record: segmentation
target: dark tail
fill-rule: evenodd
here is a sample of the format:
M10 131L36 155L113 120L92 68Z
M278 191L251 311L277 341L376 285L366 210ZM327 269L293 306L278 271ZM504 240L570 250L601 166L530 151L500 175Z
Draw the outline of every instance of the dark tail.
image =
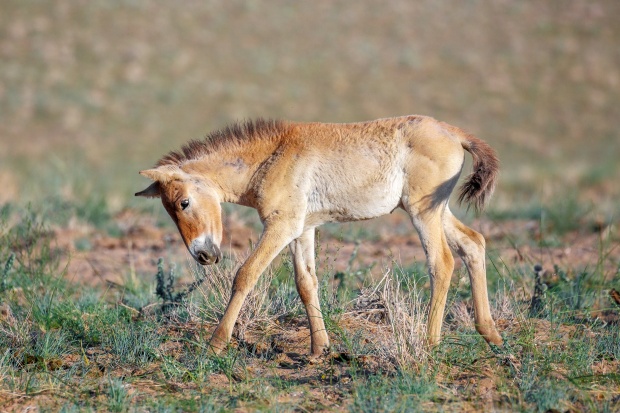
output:
M459 128L446 124L442 125L458 136L464 149L471 154L473 162L473 172L467 178L461 187L458 199L459 203L466 203L472 205L477 212L483 210L486 204L491 197L495 188L499 172L499 160L495 151L484 141L466 132Z

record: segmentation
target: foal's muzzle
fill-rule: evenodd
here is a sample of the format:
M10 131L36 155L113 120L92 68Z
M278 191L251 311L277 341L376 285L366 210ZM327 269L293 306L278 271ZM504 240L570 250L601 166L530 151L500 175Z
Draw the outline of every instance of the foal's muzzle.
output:
M221 259L221 252L218 246L208 239L203 242L197 240L193 241L190 248L190 252L196 261L203 265L209 265L218 263Z

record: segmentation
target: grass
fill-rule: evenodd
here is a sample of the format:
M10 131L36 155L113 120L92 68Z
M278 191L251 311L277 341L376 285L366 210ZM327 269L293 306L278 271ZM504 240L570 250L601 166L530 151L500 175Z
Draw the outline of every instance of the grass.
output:
M130 277L122 288L89 287L70 282L48 226L36 212L15 210L4 214L0 247L2 274L0 333L0 399L5 406L46 403L58 410L106 410L118 412L138 410L177 411L189 410L228 411L239 408L255 411L289 411L297 409L335 411L419 411L501 409L544 412L548 409L614 411L618 406L620 379L616 372L620 356L620 332L616 312L602 291L618 282L618 275L606 272L604 264L581 269L557 267L543 277L547 285L543 299L544 310L532 319L528 314L533 283L533 271L508 264L496 273L489 271L493 311L506 341L504 353L514 356L511 363L495 355L473 328L468 288L459 282L452 290L442 344L430 351L423 343L428 292L421 266L384 268L382 279L373 281L376 271L358 271L351 258L343 271L347 285L342 289L328 268L322 278L321 303L332 344L332 353L313 363L303 356L309 344L304 316L291 281L291 263L286 258L267 272L245 305L230 348L220 356L212 356L205 347L210 333L225 307L232 276L241 259L230 256L222 266L205 269L177 265L173 275L163 261L148 273ZM204 280L192 294L181 295L176 277ZM611 241L600 253L616 245ZM511 278L500 276L505 270Z
M0 409L40 408L56 411L360 411L548 411L618 411L620 401L618 309L606 295L610 288L620 289L619 241L617 227L620 170L616 153L619 114L617 1L557 3L440 4L435 1L314 5L277 2L258 6L251 2L194 3L181 8L151 0L78 3L62 0L43 2L7 0L0 15L0 277ZM395 218L321 228L318 255L322 306L334 353L315 362L304 357L310 341L287 257L280 258L266 273L244 307L232 347L220 357L210 356L204 347L227 302L233 275L261 228L254 210L225 205L226 223L251 230L220 266L203 270L180 259L172 222L157 202L135 201L132 194L147 184L137 173L169 150L235 120L260 116L309 121L349 122L412 113L428 114L468 129L498 149L503 171L489 214L477 219L455 205L452 210L487 236L487 267L492 308L506 342L505 354L495 355L474 330L468 276L460 267L453 278L442 344L431 350L422 345L429 284L421 255L401 260L397 253L418 247L414 240L398 251L398 240L414 238L408 220ZM540 310L530 311L535 264L542 264ZM205 278L190 294L191 285Z
M380 411L401 412L408 412L423 411L432 404L431 398L436 389L435 377L424 372L402 372L394 377L387 377L380 375L373 375L361 380L353 389L353 400L349 408L350 412L376 412Z

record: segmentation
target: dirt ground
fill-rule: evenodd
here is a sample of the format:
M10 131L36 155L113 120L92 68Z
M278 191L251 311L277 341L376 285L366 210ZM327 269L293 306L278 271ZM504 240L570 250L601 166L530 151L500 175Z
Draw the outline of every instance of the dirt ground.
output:
M122 285L129 276L155 274L157 258L162 257L181 264L192 260L175 228L168 227L164 228L157 226L153 217L130 210L124 210L112 218L121 231L121 236L110 236L104 231L73 221L65 227L53 228L57 247L62 251L64 263L68 263L66 276L77 283L95 285L108 282ZM583 269L600 264L604 272L613 275L620 257L620 247L612 242L618 238L617 228L613 225L587 224L585 230L565 234L561 239L541 240L540 222L532 220L517 220L495 221L482 218L473 221L470 226L483 234L487 241L487 252L496 261L494 265L531 264L540 264L550 273L556 266L567 269ZM424 252L416 233L404 212L395 214L359 225L367 225L374 236L361 240L354 240L319 229L318 261L321 269L333 272L344 271L350 265L353 269L380 268L396 264L403 267L425 262ZM247 254L260 235L252 225L233 214L225 219L224 238L221 245L224 253L240 256ZM462 264L457 258L456 262L457 270Z
M294 403L301 398L313 411L334 411L350 407L355 378L351 376L351 365L360 371L391 373L397 364L389 356L357 355L337 352L342 338L330 330L334 351L316 359L308 355L310 335L305 317L297 316L280 323L275 318L241 336L235 334L233 346L251 348L251 357L229 377L221 373L213 374L207 379L214 388L225 389L233 382L239 385L238 391L253 393L254 389L241 388L255 378L269 378L286 380L304 389L302 393L280 392L277 403ZM59 251L66 278L78 284L100 286L104 288L123 286L135 277L154 281L159 256L182 265L192 261L174 227L160 227L153 216L131 210L124 210L112 218L118 230L113 237L107 231L72 220L65 226L52 227L55 248ZM561 238L545 237L538 221L512 220L493 221L481 217L469 225L485 235L491 264L506 276L519 267L527 271L535 264L542 264L547 281L554 281L556 267L575 272L595 266L615 280L620 254L617 231L614 226L586 224L582 231L565 233ZM359 241L354 228L345 228L343 233L321 230L318 251L319 273L333 275L340 271L369 269L373 277L380 278L383 269L395 263L405 268L415 263L424 263L424 252L405 214L398 213L365 224L367 237ZM466 368L457 364L441 372L437 380L451 384L440 401L456 411L478 411L482 399L490 409L503 403L498 370L510 368L489 353L489 357L475 360ZM49 369L75 367L82 356L100 368L92 370L96 380L109 376L134 378L128 388L129 394L136 394L134 401L162 393L162 382L175 387L175 391L200 391L196 384L164 380L159 361L141 370L124 371L103 348L91 347L81 356L69 353ZM512 315L496 317L496 324L502 334L515 335L527 330L539 347L566 346L576 335L593 334L588 325L564 325L553 330L547 320ZM373 308L366 306L360 311L349 311L339 317L339 327L349 335L359 334L373 348L386 349L386 355L395 345L393 332L387 319L385 305ZM196 319L185 323L171 323L160 326L170 338L160 350L172 358L182 355L184 341L205 342L215 328L215 324ZM255 225L232 214L226 218L222 248L225 254L245 256L259 236ZM463 315L448 311L446 337L448 342L455 325L464 323L474 332L470 305L463 302ZM44 405L46 396L42 394L27 400L7 399L9 412ZM597 361L593 367L594 375L614 374L620 366L615 359ZM617 310L593 314L605 322L618 323ZM475 401L465 400L450 391L462 391L477 397ZM180 284L192 282L189 271L181 271L185 276L176 281ZM49 404L59 403L58 399L50 399ZM523 289L531 292L532 284Z

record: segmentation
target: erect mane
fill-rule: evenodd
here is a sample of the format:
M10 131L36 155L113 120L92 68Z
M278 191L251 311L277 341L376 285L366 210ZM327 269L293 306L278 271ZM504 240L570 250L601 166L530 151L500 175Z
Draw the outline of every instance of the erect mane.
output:
M216 150L226 147L239 145L250 140L275 138L287 132L288 129L285 122L278 120L257 118L256 120L248 120L231 124L222 129L211 132L202 140L193 140L182 146L180 150L170 152L164 156L157 162L156 167L164 165L179 165L187 161L197 159Z

